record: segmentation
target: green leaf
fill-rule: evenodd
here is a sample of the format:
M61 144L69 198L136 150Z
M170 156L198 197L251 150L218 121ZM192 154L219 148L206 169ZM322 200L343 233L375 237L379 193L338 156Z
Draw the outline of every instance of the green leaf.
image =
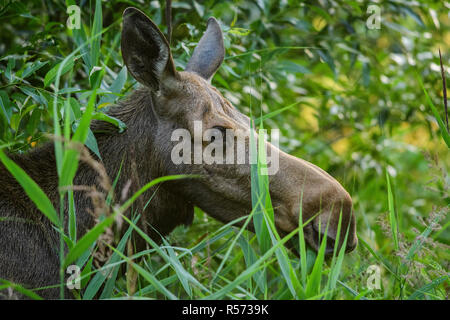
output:
M85 145L101 160L102 160L98 146L97 141L94 135L91 130L90 128L88 131L87 139L86 137Z
M388 193L388 199L389 215L389 219L392 233L396 250L400 249L399 248L398 237L398 226L397 217L394 205L394 199L388 172L386 171L386 177Z
M420 249L433 230L433 225L439 221L440 217L436 216L434 219L420 235L420 236L416 237L416 239L407 254L406 259L411 260L416 252Z
M312 72L307 68L294 62L285 60L287 61L282 61L276 64L277 69L281 70L285 70L292 73L308 74Z
M185 270L174 253L173 249L167 242L164 238L162 239L169 254L168 254L145 233L139 228L130 220L125 216L123 216L123 219L130 224L141 237L154 248L157 253L175 270L177 276L185 290L190 295L191 290L188 284L189 281L205 291L210 292L189 273Z
M189 272L187 272L180 262L178 258L173 249L164 237L162 239L168 253L168 257L166 254L166 258L171 265L173 269L174 269L183 288L190 298L192 298L192 290L189 284L191 282L203 287ZM158 244L154 243L156 246Z
M7 120L8 126L10 123L10 113L6 110L10 110L9 106L11 102L10 101L8 95L5 91L0 91L0 105L2 113L2 114L5 118Z
M102 29L102 9L101 0L96 0L95 7L94 21L93 22L91 37L91 51L90 49L91 57L91 64L92 68L98 65L99 61L100 52L100 48Z
M449 279L449 275L445 275L435 279L414 292L408 297L408 300L415 300L424 299L425 295L432 290L437 287L442 283L443 283Z
M203 18L204 17L205 7L197 2L198 1L193 0L193 5L200 18Z
M104 71L105 71L104 67L102 67L94 66L90 72L89 75L89 81L91 88L97 88L99 87L104 75Z
M246 36L251 33L251 30L249 29L235 27L228 30L228 33L234 34L240 36Z
M253 249L247 239L242 235L238 237L238 242L241 248L244 255L245 262L247 267L249 267L257 261L257 258L256 253ZM267 285L266 272L263 270L261 270L257 272L252 276L257 286L261 292L261 293L265 293L267 289Z
M302 283L304 287L306 286L307 274L307 262L306 247L306 243L304 234L303 213L302 209L303 207L303 195L304 191L302 186L302 190L300 195L299 216L299 226L303 226L299 229L299 253L300 257L301 277ZM304 183L301 185L304 186Z
M267 169L267 164L265 158L265 146L263 140L264 136L261 130L258 134L258 142L252 133L250 136L251 182L252 206L254 210L253 221L258 242L262 252L266 252L270 248L271 244L270 238L266 223L264 223L264 210L266 202L270 202L270 195L268 191L268 178L266 174L261 174L264 169ZM273 217L273 209L270 204L269 210ZM251 121L251 132L253 132L253 121ZM263 123L261 119L259 123ZM257 160L255 164L255 159Z
M443 120L442 119L439 114L439 113L436 108L428 94L427 90L426 90L420 77L416 72L416 77L425 95L428 104L439 126L441 134L444 140L448 147L449 149L450 147L450 133L448 132Z
M77 149L67 148L64 155L60 178L60 186L67 186L71 184L78 168L79 152ZM93 111L94 111L94 105L96 97L96 89L91 96L87 106L86 110L81 119L78 127L73 136L72 141L84 144L86 140L89 133L90 128L89 127Z
M110 93L112 94L106 94L102 96L99 102L99 105L102 105L106 103L113 103L120 95L120 93L126 82L128 73L126 67L123 67L119 73L118 73L116 78L111 84L108 88L108 91L112 92Z
M61 64L61 63L56 64L51 70L46 73L44 80L44 87L46 87L50 85L55 79L57 75L58 70ZM75 60L80 56L72 56L67 62L62 69L61 74L61 76L73 69Z
M383 264L386 269L399 281L402 279L393 271L393 267L389 264L386 258L382 257L380 253L377 254L364 239L358 236L358 242L370 252L373 257Z
M40 69L48 63L50 62L48 61L42 62L38 60L31 64L27 66L27 68L22 72L21 77L24 78L25 78L33 74L38 70Z
M317 52L322 60L329 66L332 71L334 76L336 77L337 73L335 64L333 58L326 52L322 50L317 50Z
M298 233L298 227L282 239L276 245L272 247L265 253L253 264L247 268L228 284L210 295L205 297L204 299L211 300L216 299L220 299L237 286L241 283L246 280L259 270L265 268L271 261L267 262L267 260L270 256L274 254L275 250L282 246L293 237L293 236Z
M88 283L90 284L92 282L88 281L90 280L90 274L92 269L92 265L94 257L93 255L90 255L90 257L88 261L84 267L80 275L81 281L81 288L85 288Z
M44 299L32 291L23 287L23 286L13 283L7 280L1 279L0 280L0 291L5 290L3 289L11 288L28 297L35 300L42 300Z
M146 270L139 265L135 263L129 258L114 248L110 246L111 249L119 255L122 259L127 261L128 263L132 264L132 266L141 276L151 284L160 292L169 299L174 300L178 300L178 298L165 287L156 277Z
M100 297L102 299L111 297L115 284L116 279L119 271L119 267L117 266L109 273L110 272L107 273L111 275L110 276L107 281ZM133 230L131 226L130 226L122 238L117 247L118 252L123 252L126 244L131 234L132 230ZM115 253L114 252L108 263L109 264L118 263L116 262L120 261L120 257ZM137 216L135 221L132 222L137 223L139 216Z
M73 193L73 190L69 190L68 193L68 212L69 216L68 223L68 229L69 237L72 241L74 244L77 240L77 233L76 214L76 210Z
M100 299L110 298L112 293L117 275L119 270L119 266L113 266L111 270L107 269L98 271L89 283L85 291L83 296L83 300L88 300L93 299L104 282L108 279L108 280L103 290ZM131 225L125 233L117 246L117 250L120 252L123 252L126 244L132 231ZM118 262L120 258L118 254L114 252L109 260L107 265L102 268L104 268L114 264ZM135 221L137 222L137 217Z
M321 292L320 287L321 289L321 282L323 266L325 256L325 252L327 241L327 229L323 237L320 247L318 251L314 266L307 284L306 290L306 294L309 298L317 295Z
M121 120L103 113L99 112L95 112L92 117L92 120L97 120L104 121L110 123L114 125L119 129L119 133L120 133L124 132L127 128L126 124L122 121Z
M345 236L340 249L336 258L337 248L339 243L339 239L341 231L342 217L342 209L340 212L337 231L336 233L335 246L333 252L332 262L331 266L330 275L328 279L327 286L325 291L330 290L331 292L328 298L331 299L332 297L331 295L335 289L342 266L345 254L345 251L347 243L348 236L350 228L350 223L348 225Z
M71 108L75 116L75 120L77 120L81 118L82 117L81 106L77 100L71 97L69 99Z
M15 58L10 58L8 61L7 67L5 71L5 75L6 77L9 81L9 83L12 83L14 81L15 77L13 70L15 67Z
M283 107L264 115L261 117L254 120L256 126L257 125L258 125L263 121L267 119L269 119L291 108L301 103L302 103L302 101L298 101L287 106Z
M96 225L79 240L75 245L67 254L64 260L64 269L66 268L85 252L98 238L105 230L108 227L113 224L116 214L113 214L102 221Z

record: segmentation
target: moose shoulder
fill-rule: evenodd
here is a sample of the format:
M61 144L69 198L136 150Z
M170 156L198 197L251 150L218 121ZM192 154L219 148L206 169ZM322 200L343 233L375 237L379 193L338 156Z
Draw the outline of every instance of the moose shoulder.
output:
M168 43L158 28L144 13L132 7L124 11L121 48L124 61L130 73L143 86L110 110L109 114L125 122L128 128L124 133L119 133L107 123L97 122L92 125L102 157L102 163L108 176L114 177L121 171L115 190L117 199L121 199L123 190L137 191L146 183L158 177L176 174L195 174L201 178L177 180L165 183L157 189L150 189L141 196L139 226L154 239L170 232L178 225L191 223L193 219L193 205L197 206L216 219L226 223L249 214L251 209L250 163L222 164L191 161L175 164L171 157L175 143L171 138L174 130L181 129L194 135L195 123L201 122L203 130L215 129L221 132L251 132L249 119L232 106L209 82L225 58L221 28L215 18L210 18L205 32L184 71L176 71ZM298 215L302 204L303 221L315 217L304 229L307 243L317 251L320 235L328 228L327 253L334 249L340 214L342 232L349 230L346 251L352 251L356 244L355 220L350 196L336 180L315 165L287 154L266 142L267 153L276 152L279 156L279 170L269 177L271 198L275 209L275 225L282 235L297 228L299 219ZM32 289L59 283L59 235L34 205L6 168L0 165L0 277ZM55 208L59 208L58 176L56 170L53 143L48 143L23 155L10 155L11 159L29 174L48 196ZM76 191L74 195L76 210L78 239L95 224L92 214L94 206L90 197L84 191ZM74 186L101 186L98 172L87 163L81 162L74 180ZM37 292L47 298L58 298L58 288ZM245 152L248 160L249 142L247 138ZM338 246L342 244L344 237L340 234ZM300 205L300 194L303 200Z

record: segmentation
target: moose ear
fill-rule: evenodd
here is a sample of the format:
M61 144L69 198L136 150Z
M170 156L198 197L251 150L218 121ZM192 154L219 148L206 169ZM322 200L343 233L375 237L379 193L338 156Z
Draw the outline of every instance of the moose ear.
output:
M195 49L193 54L186 67L186 71L194 72L201 76L205 79L209 81L218 69L223 61L225 52L222 32L219 24L215 18L211 17L208 21L206 30L200 41Z
M156 91L160 89L160 86L165 77L176 76L176 71L171 54L169 45L164 36L158 28L144 13L137 9L130 7L125 10L123 14L123 24L121 44L121 49L123 58L128 70L137 81L146 86Z

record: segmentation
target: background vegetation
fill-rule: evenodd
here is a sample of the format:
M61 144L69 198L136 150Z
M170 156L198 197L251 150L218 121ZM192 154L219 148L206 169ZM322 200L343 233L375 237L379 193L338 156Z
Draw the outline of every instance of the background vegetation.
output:
M352 195L358 223L359 246L353 253L324 262L311 251L303 252L309 258L300 260L277 244L281 241L272 234L273 250L266 250L257 236L242 230L225 227L197 209L193 226L177 228L162 246L150 243L150 250L140 254L132 270L129 263L125 274L117 267L131 261L126 256L125 243L129 234L114 246L114 254L102 269L114 271L109 279L95 264L89 250L101 242L98 232L82 245L75 239L66 240L70 248L77 248L70 258L84 268L80 298L121 298L129 296L152 298L290 299L295 298L371 299L447 299L449 288L450 233L449 226L449 150L444 140L445 132L439 125L421 86L421 80L443 123L445 119L438 48L442 51L446 77L450 55L450 3L445 1L333 1L249 0L245 1L188 0L173 2L173 19L172 49L177 67L183 69L204 30L208 17L213 16L220 20L225 37L226 59L212 83L239 109L247 114L272 116L264 121L265 127L281 129L281 149L320 166L340 181ZM108 107L138 85L127 73L120 55L121 14L126 7L135 6L147 13L165 33L164 1L80 1L82 28L79 32L66 27L67 7L75 1L25 1L0 0L0 144L10 152L25 152L47 140L43 133L67 134L83 125L83 115L100 118ZM369 29L366 23L371 14L366 9L374 3L381 9L380 29ZM374 264L381 272L380 289L370 289L366 284ZM74 137L96 152L95 137L86 129ZM63 145L62 157L71 157ZM106 220L99 232L114 220Z

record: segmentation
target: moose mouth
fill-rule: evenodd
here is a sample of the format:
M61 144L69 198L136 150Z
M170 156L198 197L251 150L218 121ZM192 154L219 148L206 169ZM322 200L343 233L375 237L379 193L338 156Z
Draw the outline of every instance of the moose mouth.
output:
M307 243L311 248L318 252L323 241L326 241L325 248L325 256L330 257L336 250L336 254L340 250L343 243L343 237L345 237L342 232L338 243L336 243L336 239L332 234L330 228L327 233L326 227L319 230L318 224L312 222L304 227L304 236ZM346 245L345 252L350 252L354 250L357 244L356 238L351 238L349 234ZM326 235L326 240L323 239Z
M306 247L313 251L318 252L320 247L320 242L309 241L309 237L306 235L312 234L314 238L322 240L324 235L320 236L319 237L319 233L311 226L309 225L304 227L304 234ZM286 242L285 246L299 258L300 258L300 249L299 244L300 238L298 234L295 234L290 240ZM326 243L325 251L324 253L325 259L329 259L333 256L335 243L335 239L331 237L327 236ZM352 251L356 245L351 247L347 247L346 252ZM281 238L287 235L283 232L279 232ZM336 252L338 253L340 248Z
M307 247L314 251L318 252L320 247L321 242L324 236L324 232L320 232L311 221L310 223L303 228L304 237ZM299 244L299 235L298 231L292 238L285 243L285 247L294 253L298 257L300 257ZM334 253L335 239L331 236L327 236L325 251L325 256L329 257ZM229 210L229 208L217 212L217 206L214 211L204 210L207 212L213 217L225 223L229 223L231 221L224 218L224 212ZM252 211L249 207L248 210L244 215L243 211L241 216L246 218L241 219L233 225L240 228L243 227L246 221L248 213ZM281 239L289 235L290 232L276 225L276 229ZM253 222L253 219L247 224L246 229L254 233L256 232ZM233 202L232 207L236 210L242 211L242 203L237 202ZM347 252L352 251L356 245L345 248ZM275 215L277 214L277 210L275 210ZM227 202L231 202L228 198ZM216 194L219 198L220 195Z

